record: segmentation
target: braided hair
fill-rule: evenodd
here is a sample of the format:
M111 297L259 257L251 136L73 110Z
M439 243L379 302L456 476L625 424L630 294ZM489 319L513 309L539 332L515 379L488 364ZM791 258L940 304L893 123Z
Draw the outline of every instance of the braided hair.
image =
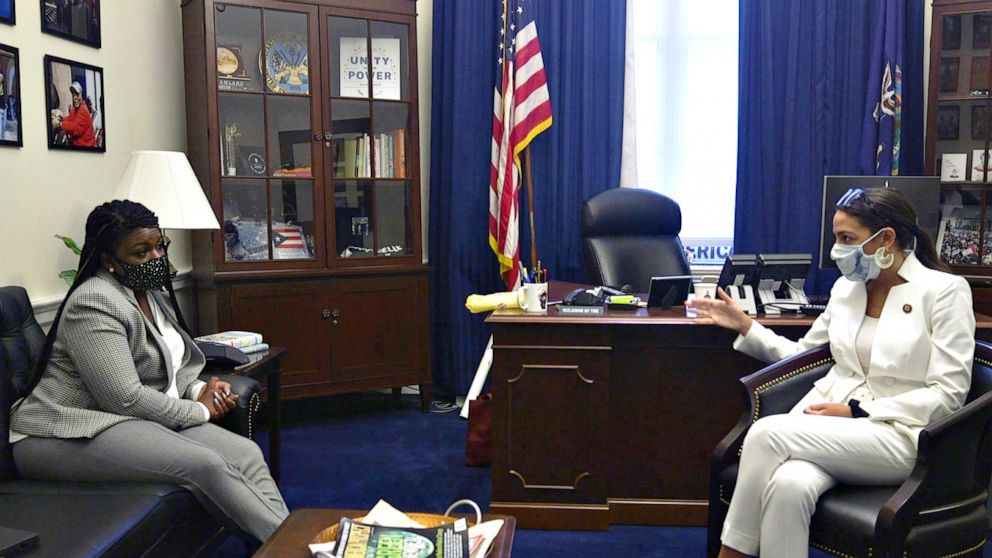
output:
M846 195L838 204L837 209L855 218L874 233L883 228L890 227L895 231L898 244L905 250L915 245L914 253L923 265L929 268L950 273L950 268L940 260L934 242L929 233L919 226L916 213L908 197L899 191L888 188L865 189L858 195Z
M33 376L25 395L37 385L44 373L50 359L64 307L74 291L87 280L94 276L101 267L100 257L103 253L114 255L122 239L132 231L139 228L158 228L158 218L154 213L140 203L127 200L114 200L100 205L93 209L87 219L85 229L85 240L80 255L76 277L59 307L47 336L44 347L35 366ZM167 287L179 325L188 333L190 332L179 308L171 281L166 281Z

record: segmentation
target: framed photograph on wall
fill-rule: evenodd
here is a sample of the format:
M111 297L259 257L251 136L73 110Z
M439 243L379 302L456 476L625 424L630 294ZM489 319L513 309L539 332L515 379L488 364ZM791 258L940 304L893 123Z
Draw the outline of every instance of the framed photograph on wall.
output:
M983 141L988 137L989 125L989 114L988 107L984 105L973 105L971 108L971 139Z
M106 114L104 103L103 69L99 67L46 55L44 59L44 68L46 99L46 115L48 134L48 145L50 149L59 149L104 152L106 148L105 130Z
M959 140L960 111L960 107L956 105L950 105L948 106L939 106L938 115L938 140Z
M19 57L18 49L4 44L0 44L0 146L10 146L19 147L23 146L21 119L20 114L21 106Z
M942 57L940 62L939 73L939 91L943 93L953 93L958 91L959 83L960 57Z
M16 21L15 6L15 0L0 0L0 23L4 23L14 25Z
M989 56L974 56L971 61L970 88L971 95L989 95Z
M941 25L941 50L958 50L961 46L961 14L954 14L952 15L943 15Z
M43 32L98 48L101 48L101 39L100 0L40 0L41 10L41 28Z
M975 14L973 17L972 49L988 49L992 40L992 15L984 14Z

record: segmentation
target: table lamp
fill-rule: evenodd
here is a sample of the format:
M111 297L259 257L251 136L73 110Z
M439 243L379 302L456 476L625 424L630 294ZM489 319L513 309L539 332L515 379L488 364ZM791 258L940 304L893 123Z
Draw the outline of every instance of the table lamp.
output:
M202 229L220 229L219 224L198 180L185 154L181 152L159 151L133 151L112 199L126 199L143 204L158 216L160 228L185 230ZM170 269L174 276L176 270ZM164 240L168 240L163 231Z

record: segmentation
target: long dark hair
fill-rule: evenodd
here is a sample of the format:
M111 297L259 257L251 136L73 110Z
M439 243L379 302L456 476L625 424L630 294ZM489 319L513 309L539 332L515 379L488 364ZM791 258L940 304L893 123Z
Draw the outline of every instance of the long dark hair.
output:
M158 218L154 213L141 204L127 200L115 200L98 206L91 211L86 222L84 244L81 251L76 277L59 307L47 336L44 347L34 368L34 373L25 395L37 385L46 370L57 334L60 321L65 305L74 291L87 280L95 275L101 266L100 256L105 253L114 256L117 248L125 236L135 229L142 228L158 228ZM180 311L171 282L167 281L167 287L177 319L182 329L189 333L189 329Z
M858 195L846 195L836 209L855 218L874 233L883 228L890 227L895 230L897 243L904 249L912 248L915 240L915 254L922 264L931 269L950 272L950 268L940 260L933 240L929 234L918 225L917 215L909 199L905 194L889 188L866 189Z

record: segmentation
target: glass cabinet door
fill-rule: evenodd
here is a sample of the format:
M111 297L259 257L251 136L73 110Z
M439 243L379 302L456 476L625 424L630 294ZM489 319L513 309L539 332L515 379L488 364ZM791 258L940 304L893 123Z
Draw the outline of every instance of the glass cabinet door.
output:
M217 4L214 16L216 43L219 161L225 262L288 260L318 260L317 243L323 229L315 212L320 188L315 188L315 153L323 143L314 141L315 99L311 89L310 40L310 14L301 12L224 4Z
M411 97L411 74L409 56L409 26L405 24L329 15L326 19L328 43L326 49L329 73L327 86L331 140L326 163L332 169L333 195L328 202L328 209L334 216L334 231L328 231L331 258L343 264L358 260L412 255L414 251L414 189L410 169L414 101Z
M937 170L941 178L941 224L937 240L937 247L944 262L956 266L992 265L992 241L986 208L988 184L992 179L992 164L989 160L990 115L990 40L992 33L992 12L943 14L939 22L940 47L937 74L936 156Z

